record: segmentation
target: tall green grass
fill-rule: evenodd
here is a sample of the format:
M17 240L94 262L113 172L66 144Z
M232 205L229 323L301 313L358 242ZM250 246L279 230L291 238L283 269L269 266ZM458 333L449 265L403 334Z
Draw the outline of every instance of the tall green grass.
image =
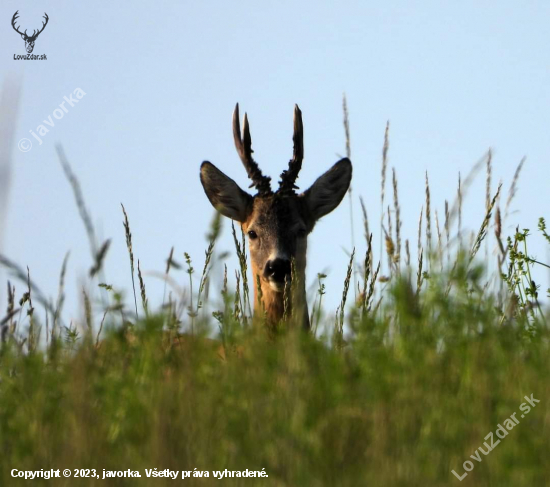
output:
M468 475L469 485L545 485L550 468L547 451L550 417L548 413L550 373L548 328L521 311L504 317L497 308L495 299L483 291L483 269L468 267L466 258L450 274L432 275L429 288L418 295L407 276L395 281L376 313L353 308L348 319L350 334L332 345L295 329L268 336L260 327L245 329L234 316L232 298L224 312L222 346L199 335L173 338L167 330L165 315L151 316L132 325L110 327L98 347L91 330L81 335L76 345L69 337L52 339L48 348L23 353L15 340L6 340L0 358L0 483L15 486L10 469L85 468L116 470L153 468L183 470L267 470L268 479L230 480L237 485L422 485L459 484L450 471L464 472L462 465L484 441L487 435L519 408L525 394L541 401ZM137 485L168 485L168 480L142 478ZM217 479L185 479L194 485L208 485ZM52 485L74 485L74 480L49 480ZM102 480L86 480L85 485L101 484ZM197 330L208 326L198 318ZM118 480L118 484L131 485L130 481Z
M418 486L462 485L451 470L463 475L465 460L475 465L462 482L466 486L545 486L550 474L548 454L550 383L548 312L541 302L531 270L535 266L549 267L529 254L528 242L535 237L550 241L543 218L536 237L523 229L506 238L502 229L523 161L511 185L503 217L501 213L501 186L492 191L491 151L474 168L486 167L486 205L471 236L462 226L462 201L475 173L460 179L456 197L445 202L441 219L433 203L426 174L426 201L420 215L418 236L403 236L396 171L392 171L393 208L381 206L379 255L375 257L368 217L362 201L366 249L358 264L352 251L337 313L324 310L324 274L319 274L311 305L312 333L292 325L292 317L274 329L266 330L261 316L252 319L247 264L244 237L232 229L240 268L233 272L225 266L223 282L211 287L210 268L225 258L215 250L222 223L218 214L213 221L199 275L189 254L179 263L172 247L163 276L167 284L162 303L150 303L138 258L134 256L129 214L121 207L132 278L133 304L126 304L121 290L104 281L102 271L110 240L98 242L78 183L62 150L58 152L88 234L92 256L89 288L83 290L82 322L63 322L65 262L60 272L58 299L50 301L32 279L31 271L1 255L0 261L26 289L18 294L10 281L5 317L1 319L0 380L0 485L16 485L22 481L11 477L11 470L74 469L139 470L142 476L137 482L127 479L109 480L114 485L165 485L173 480L146 478L144 469L203 470L266 470L267 479L226 479L234 485L325 486L395 485ZM481 454L479 462L470 458L487 439L531 394L540 401L488 455ZM480 252L489 240L496 245L496 273L481 265ZM104 479L32 480L37 485L101 485ZM382 152L382 188L385 188L389 146L388 124ZM172 277L175 272L188 273L188 289L180 290ZM197 486L220 482L212 477L184 481ZM417 240L418 257L410 257L413 240ZM38 303L45 308L45 320L35 311Z

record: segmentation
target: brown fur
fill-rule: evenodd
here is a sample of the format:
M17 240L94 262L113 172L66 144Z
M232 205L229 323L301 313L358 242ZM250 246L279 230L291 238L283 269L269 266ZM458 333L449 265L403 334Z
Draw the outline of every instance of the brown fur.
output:
M296 302L305 302L305 277L307 242L307 236L312 229L315 222L310 219L302 195L298 196L294 194L284 196L276 194L265 197L258 196L254 200L252 209L246 221L241 224L245 235L253 229L259 237L255 240L249 239L249 245L254 283L259 275L262 294L262 305L258 299L258 289L255 285L255 313L266 311L269 324L277 324L283 317L284 312L283 291L277 292L271 286L268 279L264 275L264 266L270 256L277 252L287 255L294 260L299 287L296 291L297 295L289 299L289 316ZM304 307L304 322L309 323L307 307Z
M292 291L289 295L287 287L288 304L287 311L290 322L309 328L309 320L306 300L305 281L307 238L317 220L336 208L348 190L352 174L352 163L346 158L342 159L315 181L309 189L301 194L295 194L293 187L303 158L301 114L296 106L295 113L295 153L288 170L283 172L279 190L273 194L269 188L269 178L262 175L257 165L251 157L250 137L246 115L244 126L244 137L240 136L237 107L234 116L234 132L237 149L254 184L258 189L258 195L252 196L244 191L231 179L209 162L202 162L200 177L204 190L212 205L223 215L241 223L242 230L249 236L249 248L254 279L256 321L263 321L264 309L269 324L275 325L283 318L285 310L285 299L284 285L267 276L265 271L269 260L292 261L295 269L294 282L290 287ZM262 298L260 303L256 282L259 277ZM267 266L272 273L274 269Z

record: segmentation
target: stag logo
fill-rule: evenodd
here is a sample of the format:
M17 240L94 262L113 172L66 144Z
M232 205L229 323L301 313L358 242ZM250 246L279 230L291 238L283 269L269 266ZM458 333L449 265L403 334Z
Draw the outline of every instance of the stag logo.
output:
M35 42L38 36L44 29L47 24L49 19L46 13L44 14L45 22L43 22L42 28L37 31L33 29L33 34L29 36L26 29L24 33L19 30L16 25L16 21L18 18L18 12L17 10L12 19L11 23L14 30L19 33L25 42L25 48L28 54L33 52Z

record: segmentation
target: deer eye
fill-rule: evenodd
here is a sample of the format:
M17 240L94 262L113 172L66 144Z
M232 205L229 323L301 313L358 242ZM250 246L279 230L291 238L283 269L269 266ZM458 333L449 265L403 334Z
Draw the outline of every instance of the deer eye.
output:
M252 230L248 232L248 235L250 239L255 240L258 236L256 232Z

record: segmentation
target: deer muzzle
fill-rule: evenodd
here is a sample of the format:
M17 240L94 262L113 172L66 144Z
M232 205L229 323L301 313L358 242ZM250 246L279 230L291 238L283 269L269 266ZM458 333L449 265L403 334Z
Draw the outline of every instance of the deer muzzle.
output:
M291 263L289 259L275 258L277 259L270 260L266 263L264 271L264 277L269 283L272 289L277 292L283 292L286 280L290 281L291 275Z

